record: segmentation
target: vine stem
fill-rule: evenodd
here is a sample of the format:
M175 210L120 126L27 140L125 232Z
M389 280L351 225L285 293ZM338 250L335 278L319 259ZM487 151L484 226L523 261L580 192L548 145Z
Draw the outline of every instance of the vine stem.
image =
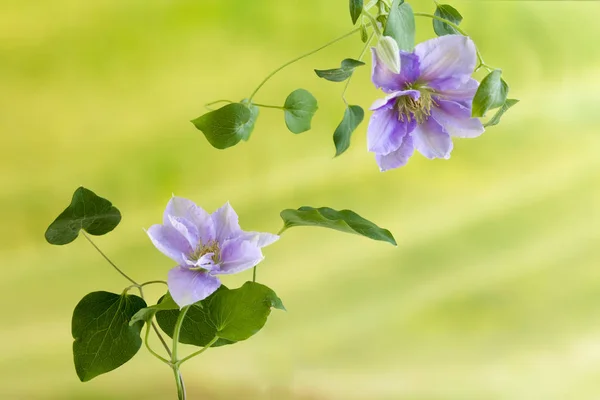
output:
M191 306L187 306L182 308L179 314L174 328L173 337L173 341L171 359L171 364L174 374L176 382L178 396L178 400L186 400L186 395L185 390L179 369L178 348L180 333L183 321L190 307Z
M417 16L430 18L444 23L452 27L458 32L464 36L470 36L456 24L448 20L438 16L432 14L415 12L414 15ZM482 67L486 68L489 71L491 71L492 67L488 66L484 61L480 51L476 48L476 52L478 60L478 65L476 69L477 70Z
M126 274L119 268L116 265L113 261L108 258L86 233L83 229L81 232L88 241L111 266L125 278L132 283L132 287L136 287L140 293L140 297L144 300L143 286L148 284L159 283L167 283L163 281L151 281L140 284ZM155 323L151 320L150 324L160 341L169 357L173 356L165 340L158 329ZM149 347L148 338L149 329L147 329L145 341L147 349L161 360L166 360L160 356ZM182 388L183 392L185 396L185 387L182 375L178 370L177 372L177 376L179 384Z
M180 360L178 363L181 364L186 361L192 358L201 354L210 348L219 338L218 336L215 336L205 347L198 351L193 353L190 355Z
M271 78L280 71L290 65L317 52L326 48L333 44L346 38L360 31L362 29L359 27L333 40L316 49L310 51L306 53L287 62L270 73L258 86L252 93L249 98L250 103L254 97L257 93L264 85Z
M365 54L372 40L376 34L376 32L373 32L367 41L359 56L358 61L361 61ZM348 107L348 103L345 97L348 88L350 84L352 78L354 74L352 74L347 80L342 93L342 99L346 105Z

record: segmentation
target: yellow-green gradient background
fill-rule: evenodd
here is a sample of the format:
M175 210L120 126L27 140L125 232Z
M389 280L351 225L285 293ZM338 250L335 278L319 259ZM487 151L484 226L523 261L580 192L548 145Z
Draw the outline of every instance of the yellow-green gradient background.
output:
M279 210L307 205L352 209L394 232L398 247L332 231L304 228L289 230L277 244L267 249L257 278L277 290L289 312L274 311L263 331L246 342L209 351L183 367L190 399L415 400L596 400L600 398L600 141L598 114L600 80L599 1L452 1L465 17L464 26L480 47L488 64L500 66L520 103L506 115L503 123L475 140L457 140L451 159L430 161L416 154L405 168L381 174L365 144L366 122L355 134L350 151L335 160L331 136L343 113L342 85L319 80L311 69L335 67L343 57L356 57L362 48L358 35L285 70L263 88L255 101L280 105L289 92L302 86L320 99L313 130L297 136L287 132L279 111L263 109L251 140L223 152L212 148L188 121L204 112L203 104L222 98L237 100L247 96L268 72L290 59L350 30L347 0L178 0L53 0L2 0L0 16L0 157L1 262L0 399L170 399L176 397L172 373L143 350L121 369L80 384L72 366L70 320L74 305L90 290L121 291L126 284L82 238L64 248L47 245L43 235L47 226L68 203L75 188L81 184L112 200L124 214L120 227L95 242L137 280L164 279L172 262L154 249L142 229L158 222L171 193L193 199L211 212L229 199L246 229L276 232L280 227ZM366 109L379 94L371 87L368 66L356 74L347 97ZM432 37L431 20L419 18L418 40ZM432 11L433 2L412 1L416 11ZM233 287L250 278L251 271L225 281ZM156 300L162 287L148 292Z

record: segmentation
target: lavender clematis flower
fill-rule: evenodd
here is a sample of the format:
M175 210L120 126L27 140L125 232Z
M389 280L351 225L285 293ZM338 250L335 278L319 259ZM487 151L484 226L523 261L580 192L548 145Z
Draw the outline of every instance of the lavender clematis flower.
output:
M405 165L416 149L427 158L449 158L453 145L451 137L470 138L476 137L484 133L484 127L478 118L471 118L472 101L479 85L477 81L471 78L477 61L475 45L470 38L459 35L447 35L418 44L412 53L400 51L401 65L400 73L396 74L387 67L373 49L373 61L372 80L376 86L388 94L384 99L377 100L370 109L374 111L368 127L368 150L375 153L377 162L381 171L397 168Z
M279 236L268 233L246 232L240 228L237 215L228 202L211 215L191 201L183 198L173 197L169 202L164 213L163 224L150 227L147 232L154 245L164 254L179 264L168 273L168 285L171 296L179 306L183 307L204 299L218 289L221 283L217 275L237 273L255 266L264 259L261 248L278 240Z

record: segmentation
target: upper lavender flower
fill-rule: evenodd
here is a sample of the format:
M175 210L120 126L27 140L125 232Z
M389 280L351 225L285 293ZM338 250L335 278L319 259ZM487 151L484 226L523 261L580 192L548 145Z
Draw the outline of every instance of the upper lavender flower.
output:
M168 285L171 296L180 307L192 304L207 297L219 288L222 282L214 275L225 274L233 274L255 266L264 259L261 248L278 240L279 236L268 233L245 232L240 229L237 215L228 202L211 215L191 201L183 198L173 197L169 202L164 213L163 224L150 227L147 232L154 245L164 254L180 264L168 272Z
M418 44L412 53L400 51L401 69L399 74L394 73L377 57L377 52L373 49L373 64L372 79L376 87L380 88L389 95L375 102L371 108L374 112L371 118L368 129L368 150L376 154L376 159L381 171L400 167L406 164L416 149L427 158L449 158L453 145L451 136L469 138L478 136L484 132L484 127L478 118L471 118L472 101L478 87L478 82L471 77L477 62L476 49L470 38L459 35L447 35Z

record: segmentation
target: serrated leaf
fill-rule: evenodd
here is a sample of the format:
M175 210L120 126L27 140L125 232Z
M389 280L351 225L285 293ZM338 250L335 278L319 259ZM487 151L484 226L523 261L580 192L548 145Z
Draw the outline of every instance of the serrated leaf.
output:
M457 25L461 23L463 18L461 14L453 7L449 5L438 5L434 14L434 15L447 20ZM461 34L455 28L445 23L435 19L433 19L433 28L435 32L438 36L441 36L453 34Z
M507 99L500 109L496 112L494 116L485 124L484 123L484 127L488 127L497 125L500 121L500 120L504 113L505 113L513 106L519 102L519 100L515 99Z
M336 149L336 157L342 154L349 148L351 136L352 134L364 119L364 111L359 105L351 105L346 108L343 119L334 132L333 138Z
M354 59L345 59L341 62L341 66L340 68L324 70L319 70L315 69L315 73L320 77L329 81L337 82L341 82L349 78L353 73L356 68L365 65L365 63Z
M214 147L218 149L225 149L233 146L240 142L242 139L247 140L254 126L258 113L253 107L239 103L232 103L213 111L207 113L198 118L191 121L198 130L202 131L209 143Z
M508 85L501 77L501 70L494 70L483 79L473 99L472 117L483 117L488 110L500 107L505 103L509 89Z
M411 6L403 0L394 0L388 16L386 25L384 29L383 35L392 37L397 43L400 50L409 51L413 50L415 43L415 20L413 11Z
M136 313L130 320L129 325L131 326L140 321L149 322L154 316L158 311L165 310L178 310L179 307L172 298L169 292L168 292L159 300L158 304L149 307L143 308Z
M287 97L283 107L286 125L291 132L297 134L310 130L311 126L311 120L318 108L317 101L311 93L303 89L297 89Z
M129 321L138 311L146 306L145 301L136 295L122 295L101 291L88 294L75 307L72 320L72 335L75 340L73 344L74 364L79 379L84 382L92 379L97 376L116 369L131 359L141 347L142 341L140 334L143 324L142 320L130 326Z
M350 13L353 25L357 22L363 10L363 0L349 0L349 3Z
M221 337L212 347L222 346L249 338L263 327L270 312L271 308L285 309L281 301L269 287L253 282L246 282L241 288L229 290L224 285L206 299L191 306L187 313L182 325L179 342L204 347L216 336ZM172 337L175 324L180 311L159 311L156 315L157 322L163 331L168 335Z
M284 222L284 230L298 226L314 226L332 229L343 232L360 235L374 240L383 241L396 245L397 244L392 234L386 229L381 228L370 221L365 219L356 213L350 210L344 210L338 211L327 207L317 208L304 206L297 210L289 209L283 210L280 215Z
M67 244L76 239L81 229L92 235L103 235L113 230L119 223L121 219L121 215L118 209L108 200L98 196L93 192L83 187L79 187L74 193L72 199L71 204L58 216L46 230L45 237L50 244L59 245Z

